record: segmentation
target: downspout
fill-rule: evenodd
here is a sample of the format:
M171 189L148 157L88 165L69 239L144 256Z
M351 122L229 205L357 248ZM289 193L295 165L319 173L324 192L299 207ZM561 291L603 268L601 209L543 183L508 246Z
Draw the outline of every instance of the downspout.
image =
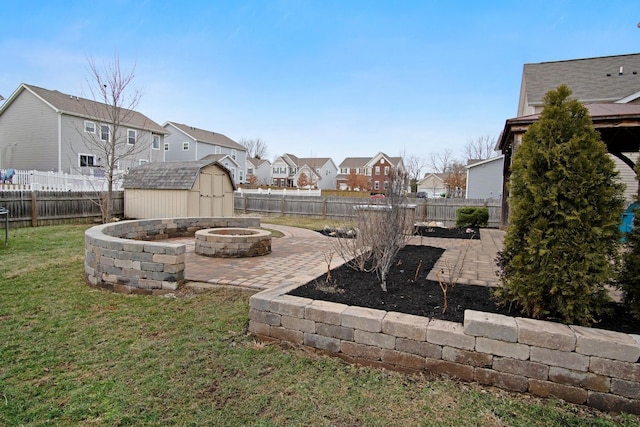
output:
M57 171L62 172L61 158L62 152L62 130L61 126L62 118L61 120L62 114L63 113L59 112L58 113L58 167Z

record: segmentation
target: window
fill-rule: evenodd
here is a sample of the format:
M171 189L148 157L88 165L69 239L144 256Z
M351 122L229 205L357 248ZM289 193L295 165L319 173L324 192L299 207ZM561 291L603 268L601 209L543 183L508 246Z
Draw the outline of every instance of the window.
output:
M384 189L387 190L388 190L389 183L387 182L389 181L385 181L384 184Z
M389 174L389 166L385 166L384 169L384 173L387 177Z
M164 145L164 151L169 151L170 147L168 142L165 142Z
M90 121L84 121L84 131L87 133L95 134L96 129L95 124L94 122Z
M253 168L248 168L247 170L247 174L250 175L254 174L253 173Z
M343 174L347 174L349 173L349 169L347 168L341 168L340 173Z
M79 166L82 167L92 167L96 166L96 160L95 155L83 154L79 154Z
M189 142L183 142L182 147L183 151L189 151Z
M375 181L374 184L374 188L375 190L379 190L380 187L379 182L380 181Z
M110 129L109 125L101 125L100 128L100 139L103 141L108 141L110 138Z
M235 160L236 160L237 152L237 150L233 149L231 151L231 157Z
M380 166L375 166L375 175L380 175Z
M158 135L152 135L152 149L157 150L161 149L160 148L160 136Z
M275 178L271 181L273 181L273 185L276 186L278 185L278 179Z
M136 141L136 130L130 129L128 129L127 132L127 144L130 145L135 145Z
M138 164L140 165L145 164L150 162L146 159L139 159Z
M233 180L235 181L236 175L236 169L234 168L230 168L230 172Z
M242 182L244 181L244 177L243 172L241 169L238 173L239 173L239 181Z
M221 154L221 147L219 146L214 146L214 154Z

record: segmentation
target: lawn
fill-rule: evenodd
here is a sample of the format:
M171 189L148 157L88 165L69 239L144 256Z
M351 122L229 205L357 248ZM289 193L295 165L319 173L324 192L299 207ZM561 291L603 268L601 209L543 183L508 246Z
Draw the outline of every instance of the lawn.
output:
M591 426L637 425L638 419L632 416L611 416L583 407L458 382L352 366L334 358L258 343L247 333L249 293L234 290L184 291L170 297L120 295L89 288L83 278L83 225L11 229L9 246L0 246L0 425L75 425L205 425L228 426L250 425L377 426L404 425L443 426Z

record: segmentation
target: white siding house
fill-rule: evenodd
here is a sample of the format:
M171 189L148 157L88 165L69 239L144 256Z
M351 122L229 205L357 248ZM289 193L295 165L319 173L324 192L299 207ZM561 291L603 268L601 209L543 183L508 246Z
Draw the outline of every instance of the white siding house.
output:
M466 166L467 172L466 199L501 199L503 185L502 181L504 156L500 156L475 162Z

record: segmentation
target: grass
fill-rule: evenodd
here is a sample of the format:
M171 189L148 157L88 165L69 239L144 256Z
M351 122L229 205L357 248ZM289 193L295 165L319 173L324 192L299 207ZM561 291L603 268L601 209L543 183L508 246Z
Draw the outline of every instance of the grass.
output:
M10 230L10 246L0 246L0 425L13 426L175 425L258 426L312 425L317 426L385 426L392 425L443 426L591 426L638 425L636 416L610 416L588 408L451 381L353 366L334 358L258 343L247 333L248 294L230 289L203 291L186 290L170 297L131 296L90 289L83 280L83 226L55 226Z

